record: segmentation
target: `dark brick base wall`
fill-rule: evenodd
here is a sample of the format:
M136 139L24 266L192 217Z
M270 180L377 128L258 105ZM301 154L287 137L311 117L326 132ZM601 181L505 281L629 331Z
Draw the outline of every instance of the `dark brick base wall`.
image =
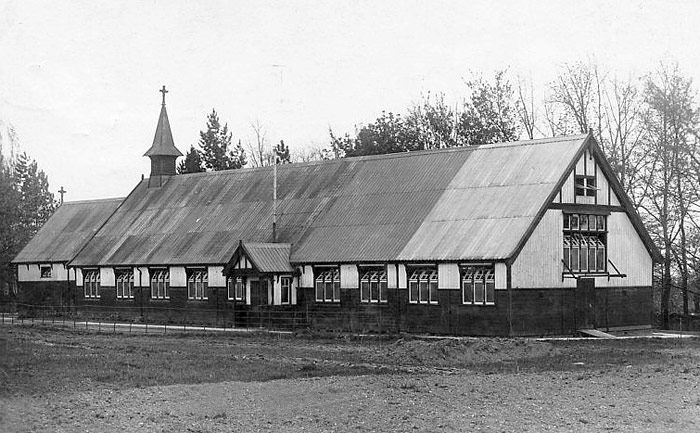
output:
M301 287L297 293L298 304L293 306L248 306L228 300L226 290L222 288L209 288L207 300L187 300L187 289L180 287L171 287L169 300L151 300L149 288L134 288L134 299L117 299L115 287L101 287L101 298L84 299L82 289L64 282L22 282L19 288L20 299L29 304L73 306L84 317L194 325L262 327L291 329L303 327L356 332L401 332L464 335L504 336L563 335L573 334L583 321L575 304L577 290L572 288L518 289L509 291L501 290L495 292L495 306L462 305L461 291L440 289L438 293L438 304L409 304L407 290L389 289L388 302L379 304L360 303L359 289L342 289L340 303L315 302L314 289ZM652 287L625 287L621 288L595 288L595 295L588 306L595 327L599 329L633 326L647 326L652 324Z

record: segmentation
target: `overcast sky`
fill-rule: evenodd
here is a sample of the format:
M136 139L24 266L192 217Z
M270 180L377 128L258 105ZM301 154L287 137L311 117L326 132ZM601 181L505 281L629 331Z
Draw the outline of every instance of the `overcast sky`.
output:
M22 146L48 174L53 192L64 185L68 201L128 195L142 174L149 175L149 160L142 156L152 143L161 102L160 86L168 86L167 107L176 146L184 153L196 140L212 107L244 143L252 137L251 122L260 121L273 144L282 137L291 148L328 143L328 127L339 133L352 131L354 124L373 121L382 110L403 112L426 91L445 92L450 100L458 97L471 70L489 75L496 69L508 68L512 75L530 76L540 86L553 79L562 63L592 58L620 77L641 75L657 66L660 60L675 59L697 84L700 74L700 3L692 1L550 1L376 1L220 1L0 1L0 122L14 125Z

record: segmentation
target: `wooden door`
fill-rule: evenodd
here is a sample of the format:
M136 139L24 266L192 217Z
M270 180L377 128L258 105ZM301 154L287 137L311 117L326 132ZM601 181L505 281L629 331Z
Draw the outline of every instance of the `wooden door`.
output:
M255 306L260 305L268 305L268 289L267 280L254 280L250 282L251 298L251 305Z
M579 278L577 281L577 285L575 294L576 300L575 305L576 325L577 329L588 329L595 328L595 280L592 278Z

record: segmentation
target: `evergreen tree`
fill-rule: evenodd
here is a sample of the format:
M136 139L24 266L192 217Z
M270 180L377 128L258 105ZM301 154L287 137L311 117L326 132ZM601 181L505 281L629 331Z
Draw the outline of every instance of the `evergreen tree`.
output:
M278 164L286 164L291 163L289 148L285 145L283 140L280 140L280 143L276 146L274 150L277 157Z
M184 174L201 172L205 171L203 167L199 151L192 146L191 145L189 150L186 154L185 158L178 166L178 174Z
M214 109L207 119L207 127L206 131L200 131L200 136L199 145L201 150L200 155L205 168L214 171L242 168L246 161L245 152L239 142L235 149L230 149L231 146L232 134L228 129L227 123L222 127L220 123L218 115Z

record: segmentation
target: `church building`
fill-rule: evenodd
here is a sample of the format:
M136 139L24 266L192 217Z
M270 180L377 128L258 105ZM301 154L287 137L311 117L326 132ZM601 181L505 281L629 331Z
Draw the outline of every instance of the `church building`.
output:
M353 331L410 332L461 335L570 335L578 330L648 327L652 324L652 271L660 255L592 134L454 148L179 175L174 170L179 151L174 145L164 99L153 143L144 155L151 159L151 172L125 198L64 203L15 259L19 289L24 299L127 320L143 319L172 323L200 323L234 326L307 327Z

